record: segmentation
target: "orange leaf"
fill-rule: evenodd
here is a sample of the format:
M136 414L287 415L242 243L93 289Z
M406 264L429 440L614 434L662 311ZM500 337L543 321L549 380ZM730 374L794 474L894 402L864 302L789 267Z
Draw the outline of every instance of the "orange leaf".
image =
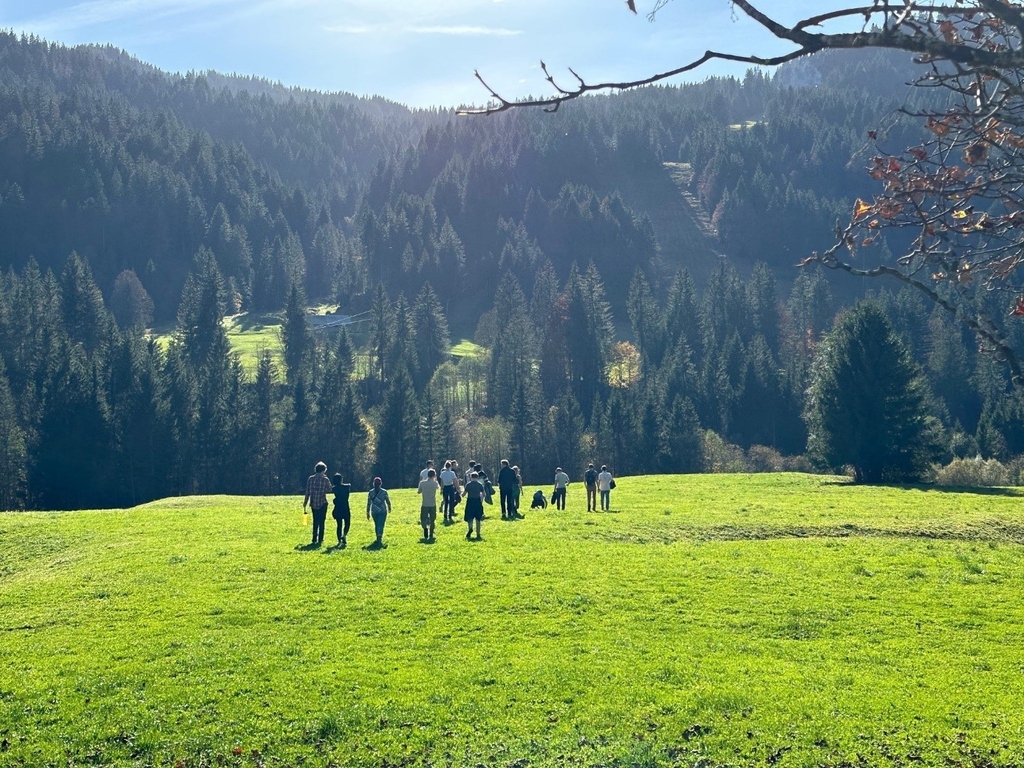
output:
M854 219L858 219L872 210L872 206L861 199L858 198L855 203L853 214L854 214Z
M1024 297L1019 299L1015 307L1010 313L1011 316L1024 316Z

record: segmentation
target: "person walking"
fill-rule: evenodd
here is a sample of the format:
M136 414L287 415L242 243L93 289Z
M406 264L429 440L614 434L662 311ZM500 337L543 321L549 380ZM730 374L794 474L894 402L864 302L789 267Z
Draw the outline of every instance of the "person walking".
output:
M569 483L569 476L558 466L554 480L554 488L552 496L552 501L557 510L564 510L565 506L567 491L567 487Z
M614 483L613 478L606 465L602 465L600 474L597 481L601 499L601 507L602 511L608 511L610 507L610 492Z
M513 466L512 468L516 476L516 483L513 487L512 492L512 499L513 509L512 516L520 519L524 517L519 511L521 498L523 493L523 482L520 470L518 466Z
M418 492L421 496L421 510L420 519L423 530L425 543L433 541L437 510L437 492L440 486L435 477L435 470L431 468L428 472L427 477L418 483Z
M425 467L421 470L420 475L420 481L427 479L428 472L433 471L434 467L434 461L428 459L425 463Z
M384 546L382 539L387 516L391 511L392 507L388 493L382 486L382 481L380 477L375 477L373 481L373 488L368 492L366 509L367 519L372 519L374 523L376 539L372 547L379 549Z
M347 548L347 535L351 522L351 512L349 503L351 488L351 483L343 483L343 476L337 472L333 477L334 506L332 514L337 523L338 548Z
M319 461L315 466L313 475L308 478L305 497L303 503L303 509L304 515L308 503L311 509L313 520L313 530L311 546L317 546L322 544L326 517L328 505L327 494L332 488L331 482L326 475L327 467L325 463Z
M470 479L464 488L465 498L465 520L468 526L466 541L472 540L472 536L475 522L477 540L481 540L481 523L483 516L483 507L485 492L484 484L480 482L477 472L470 473Z
M502 520L514 519L514 501L512 501L513 489L517 484L515 471L511 467L507 459L500 460L500 467L497 478L499 489L501 516Z
M587 503L587 511L597 511L597 493L598 473L593 463L590 463L584 475L584 480L586 489Z
M454 519L454 515L456 504L455 500L458 487L458 476L456 472L453 468L451 460L447 460L439 476L442 494L442 510L444 523L448 523Z

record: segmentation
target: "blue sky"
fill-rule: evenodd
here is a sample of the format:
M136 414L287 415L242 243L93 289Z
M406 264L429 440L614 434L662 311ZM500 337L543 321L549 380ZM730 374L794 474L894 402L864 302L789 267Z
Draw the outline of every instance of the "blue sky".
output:
M675 67L711 48L739 53L778 53L786 49L752 23L733 14L728 0L672 0L651 23L643 13L655 0L637 0L638 15L630 14L623 0L0 0L0 26L70 45L85 43L112 44L162 69L180 72L212 69L262 77L305 88L379 95L417 107L485 102L487 94L472 76L475 68L507 98L549 93L537 63L543 59L553 71L569 77L566 67L572 67L589 81L633 79ZM823 9L820 0L764 0L761 9L785 21ZM720 65L701 74L741 74L744 68Z

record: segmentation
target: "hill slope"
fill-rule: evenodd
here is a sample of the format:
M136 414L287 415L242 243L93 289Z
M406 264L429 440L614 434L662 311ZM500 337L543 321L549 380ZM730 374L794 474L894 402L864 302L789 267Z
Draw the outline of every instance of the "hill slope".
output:
M465 542L461 525L440 531L436 545L418 544L414 493L399 490L382 552L361 549L371 536L356 499L350 550L305 550L298 498L216 497L166 500L123 512L0 515L5 554L0 576L0 765L671 765L682 764L859 765L1016 765L1023 748L1024 719L1016 699L1024 616L1017 598L1024 562L1017 490L982 494L853 487L833 478L777 475L625 478L613 494L611 514L584 514L581 494L572 487L567 513L533 512L514 524L487 519L482 543Z

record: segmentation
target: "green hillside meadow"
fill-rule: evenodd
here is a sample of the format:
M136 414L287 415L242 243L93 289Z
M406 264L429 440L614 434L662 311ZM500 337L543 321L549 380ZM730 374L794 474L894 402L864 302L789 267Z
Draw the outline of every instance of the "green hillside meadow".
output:
M1024 600L1024 492L855 487L841 479L793 475L622 478L608 513L585 513L582 487L572 486L567 511L526 512L526 520L502 523L492 507L480 542L466 542L463 525L439 529L436 544L420 543L415 491L397 491L383 551L364 550L373 536L357 495L348 550L305 550L300 498L209 497L170 499L123 511L3 514L0 523L0 766L530 766L539 765L1016 766L1024 760Z

